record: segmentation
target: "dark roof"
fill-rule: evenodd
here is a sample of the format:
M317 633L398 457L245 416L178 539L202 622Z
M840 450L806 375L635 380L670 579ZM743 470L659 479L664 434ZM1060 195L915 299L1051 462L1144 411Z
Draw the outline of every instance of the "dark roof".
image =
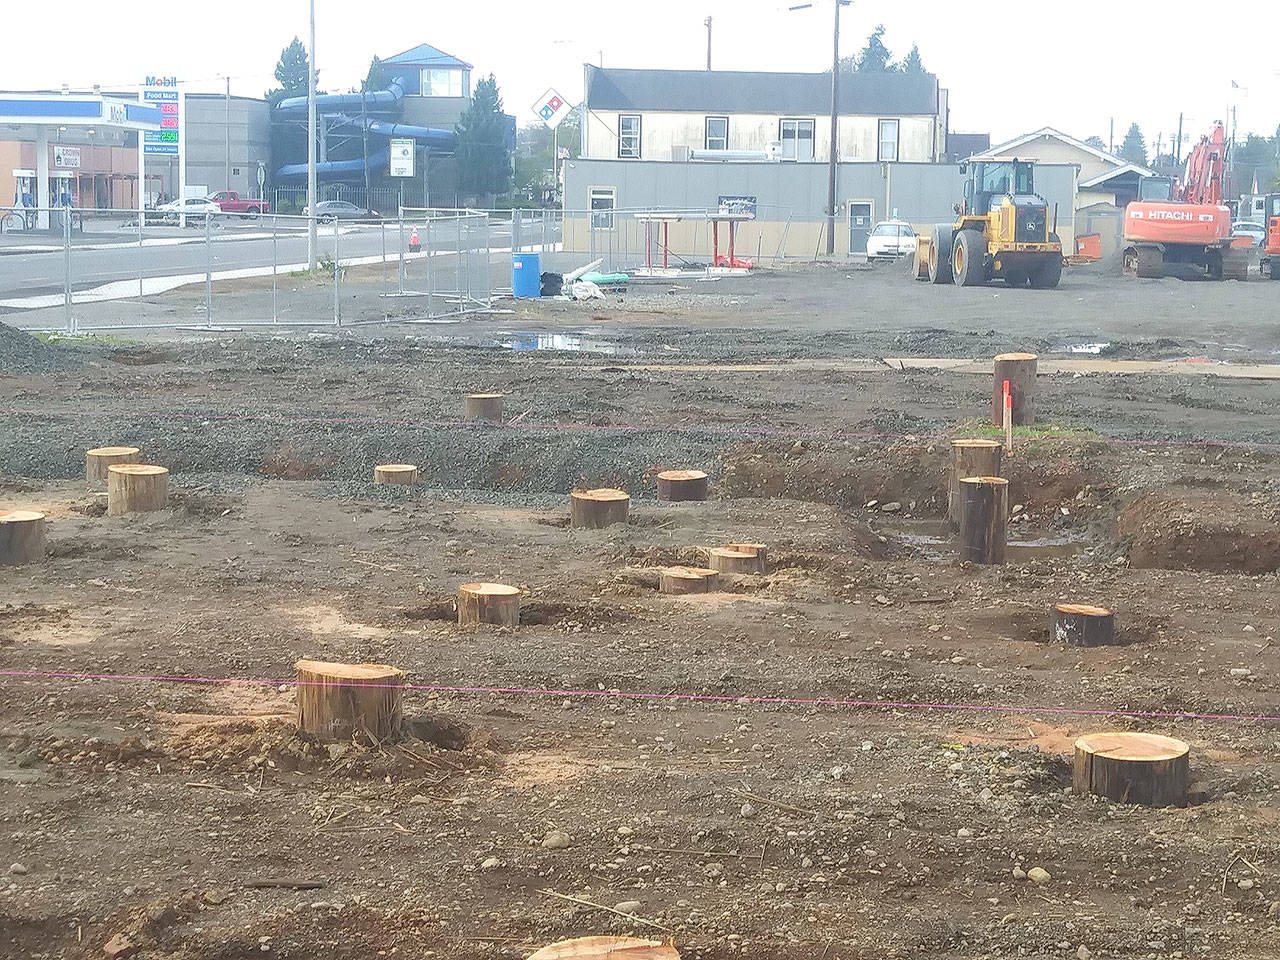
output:
M991 146L991 138L989 133L959 133L949 132L947 136L947 154L956 154L966 158L989 150Z
M586 105L588 109L748 113L809 116L830 113L831 73L630 69L601 68L588 64L586 68ZM841 75L839 93L841 114L900 115L935 115L938 110L939 93L936 75L854 74Z
M400 64L418 66L457 67L470 69L472 65L463 61L432 46L425 43L380 61L386 64Z

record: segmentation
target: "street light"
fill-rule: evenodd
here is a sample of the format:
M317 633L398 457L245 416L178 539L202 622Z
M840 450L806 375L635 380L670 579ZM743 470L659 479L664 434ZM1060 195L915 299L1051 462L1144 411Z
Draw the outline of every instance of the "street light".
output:
M837 155L839 102L838 98L840 7L851 5L852 0L834 0L833 50L831 91L830 136L828 168L828 189L826 243L827 256L833 256L835 249L835 228L837 181ZM811 2L788 7L789 11L814 8L815 4Z

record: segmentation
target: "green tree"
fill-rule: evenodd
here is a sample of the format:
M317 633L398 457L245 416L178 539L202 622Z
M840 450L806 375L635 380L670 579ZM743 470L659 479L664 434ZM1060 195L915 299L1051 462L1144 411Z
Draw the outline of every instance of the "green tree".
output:
M571 159L578 157L581 137L581 118L580 107L575 107L565 118L554 132L543 123L535 123L520 129L517 135L517 148L513 161L514 165L513 190L519 200L540 201L544 191L553 187L552 160L554 146L568 151Z
M909 52L903 60L898 64L896 69L901 72L908 75L923 75L927 72L924 68L917 44L913 43Z
M866 45L857 56L855 62L855 68L858 72L871 73L880 73L889 72L893 69L890 62L891 56L882 39L885 32L884 24L879 24L870 35Z
M1133 122L1130 127L1122 143L1119 153L1120 158L1129 162L1145 166L1147 162L1147 150L1144 138L1137 123Z
M380 59L374 55L363 85L363 91L372 92L386 89L393 78Z
M273 105L283 98L307 93L309 79L309 58L306 49L296 35L283 50L273 73L280 87L267 92L266 97Z
M476 197L495 197L506 192L511 182L511 165L506 140L507 124L495 76L491 74L477 82L472 99L456 125L458 141L456 153L461 193Z
M1095 135L1087 138L1084 142L1086 145L1100 151L1107 152L1107 145L1101 137Z

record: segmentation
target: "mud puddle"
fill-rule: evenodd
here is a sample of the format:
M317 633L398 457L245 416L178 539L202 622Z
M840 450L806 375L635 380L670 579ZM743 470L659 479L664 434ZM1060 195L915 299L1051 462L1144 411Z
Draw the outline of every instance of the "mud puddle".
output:
M611 356L630 357L641 356L640 351L635 348L622 346L612 341L587 334L559 334L513 333L510 340L501 341L501 345L514 352L557 352L592 353Z
M925 560L938 561L955 559L957 550L955 537L945 521L921 521L906 523L883 532L893 541L912 550ZM1043 559L1065 558L1084 553L1090 545L1088 541L1079 537L1062 536L1013 538L1016 532L1011 529L1006 548L1006 561L1014 563Z

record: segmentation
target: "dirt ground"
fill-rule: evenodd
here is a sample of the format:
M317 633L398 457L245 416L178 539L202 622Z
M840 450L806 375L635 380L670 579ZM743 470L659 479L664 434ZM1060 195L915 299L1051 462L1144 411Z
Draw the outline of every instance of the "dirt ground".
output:
M0 957L24 958L521 958L556 939L602 932L673 938L684 956L706 958L1269 958L1280 955L1279 683L1280 394L1275 380L1166 373L1041 376L1037 428L1021 433L1008 469L1014 513L1009 564L989 568L958 563L945 523L947 438L974 434L990 406L990 376L815 362L890 357L984 357L1014 347L1067 357L1071 346L1107 341L1102 357L1270 361L1277 348L1274 284L1135 282L1073 270L1058 292L940 289L909 283L898 270L815 267L681 289L649 288L599 304L498 304L507 311L441 327L403 325L317 333L130 335L44 345L0 335L0 509L40 509L50 517L48 560L0 572ZM379 747L315 743L294 732L293 663L300 658L393 664L408 672L406 739ZM1079 734L1113 728L1167 733L1191 744L1191 803L1158 811L1071 793L1071 746ZM85 448L130 442L173 472L170 509L115 518L82 479ZM769 544L768 573L728 578L723 593L675 598L654 589L659 567L702 562L705 547L748 541ZM458 628L450 602L460 582L512 583L524 592L520 629ZM1050 642L1047 608L1066 599L1115 608L1118 644L1084 649ZM607 483L632 492L631 522L599 532L568 529L568 491ZM652 474L687 465L712 474L708 503L659 503ZM462 395L492 388L506 393L507 427L461 423ZM419 487L373 487L373 464L416 462Z

